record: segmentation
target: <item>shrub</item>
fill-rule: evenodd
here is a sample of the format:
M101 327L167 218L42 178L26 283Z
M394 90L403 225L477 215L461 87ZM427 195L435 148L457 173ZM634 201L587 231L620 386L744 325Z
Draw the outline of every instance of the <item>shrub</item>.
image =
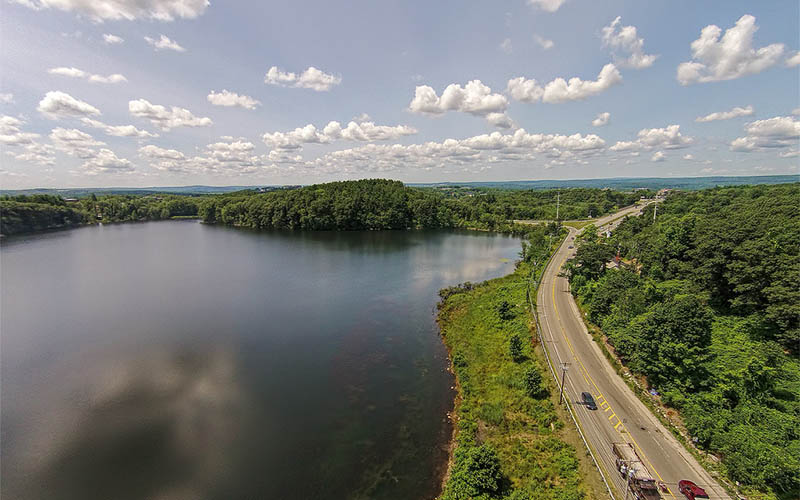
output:
M526 392L530 397L537 398L541 396L544 392L542 384L542 379L541 375L535 366L531 366L526 371L524 375L524 384Z
M494 449L487 445L483 445L478 447L460 448L456 450L451 478L442 497L443 500L472 500L498 498L501 487L501 476L499 459Z
M502 321L506 321L512 319L513 319L514 315L512 310L512 306L505 300L499 304L498 309L498 313L499 317Z
M523 348L523 344L522 340L518 334L515 334L510 337L509 342L509 350L511 357L515 362L519 362L524 360Z

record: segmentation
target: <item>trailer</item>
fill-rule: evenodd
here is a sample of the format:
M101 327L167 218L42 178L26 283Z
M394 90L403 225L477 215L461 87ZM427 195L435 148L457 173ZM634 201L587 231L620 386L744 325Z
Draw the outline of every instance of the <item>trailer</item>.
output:
M615 458L615 464L618 470L626 482L626 496L629 489L636 500L657 500L661 499L658 489L657 481L650 473L631 443L623 442L619 443L612 443L612 448Z

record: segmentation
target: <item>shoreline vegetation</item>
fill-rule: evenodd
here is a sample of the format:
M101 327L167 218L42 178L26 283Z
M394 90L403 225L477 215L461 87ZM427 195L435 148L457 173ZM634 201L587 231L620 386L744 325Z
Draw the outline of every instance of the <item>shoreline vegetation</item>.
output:
M451 360L451 369L455 375L457 394L452 418L453 436L449 466L443 481L441 500L492 499L545 499L574 500L603 497L596 486L600 477L577 448L553 395L555 391L535 336L535 324L529 312L526 291L532 272L541 273L549 255L562 241L567 231L556 225L535 227L525 237L515 271L506 276L475 284L468 282L440 290L437 319L441 334Z
M624 220L608 240L589 230L577 241L577 254L566 266L572 290L597 341L617 368L656 415L668 420L673 431L691 452L694 447L706 455L704 462L751 499L795 499L800 495L800 292L800 184L722 188L670 195L659 207L656 221L649 206L643 216ZM606 265L617 253L619 265Z
M207 223L254 229L327 230L387 230L447 228L475 229L520 234L527 232L528 225L514 223L513 220L551 220L556 218L556 192L552 190L507 190L451 186L434 188L410 187L398 181L374 179L331 183L261 192L253 190L219 194L189 195L166 194L126 195L93 193L77 198L65 198L50 194L0 196L0 233L7 236L98 223L127 222L196 217ZM560 191L559 217L570 219L581 219L603 215L619 207L631 204L650 191L625 192L590 188L575 188Z

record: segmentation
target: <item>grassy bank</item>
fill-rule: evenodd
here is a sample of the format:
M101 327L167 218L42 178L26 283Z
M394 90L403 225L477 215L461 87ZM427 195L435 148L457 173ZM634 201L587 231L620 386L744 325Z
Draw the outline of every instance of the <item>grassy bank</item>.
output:
M535 327L526 305L526 284L531 272L531 263L522 262L513 274L477 285L467 285L443 290L438 319L444 341L449 351L457 380L458 396L454 417L455 435L453 458L442 496L442 500L507 498L574 500L599 496L595 487L589 484L597 475L576 449L572 429L565 427L552 393L557 394L538 349L534 347ZM514 338L520 339L517 350Z

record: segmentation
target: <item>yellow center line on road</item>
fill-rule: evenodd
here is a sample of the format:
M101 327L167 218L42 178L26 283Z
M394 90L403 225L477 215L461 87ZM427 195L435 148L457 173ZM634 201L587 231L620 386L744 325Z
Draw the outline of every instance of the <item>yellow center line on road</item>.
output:
M555 291L556 279L553 279L552 290L552 296L553 304L557 319L563 336L572 354L573 358L577 361L581 368L581 374L585 380L593 385L598 394L602 394L599 388L588 372L581 360L577 355L572 345L567 336L555 299ZM648 458L642 449L636 442L632 435L626 428L619 417L614 429L621 433L626 432L636 448L661 482L665 482ZM557 269L561 269L568 257L564 257ZM603 398L608 405L604 411L611 410L611 405L605 397ZM667 485L667 491L674 500L676 498L669 487ZM612 410L613 414L609 417L609 421L617 414ZM617 428L621 426L623 430Z

